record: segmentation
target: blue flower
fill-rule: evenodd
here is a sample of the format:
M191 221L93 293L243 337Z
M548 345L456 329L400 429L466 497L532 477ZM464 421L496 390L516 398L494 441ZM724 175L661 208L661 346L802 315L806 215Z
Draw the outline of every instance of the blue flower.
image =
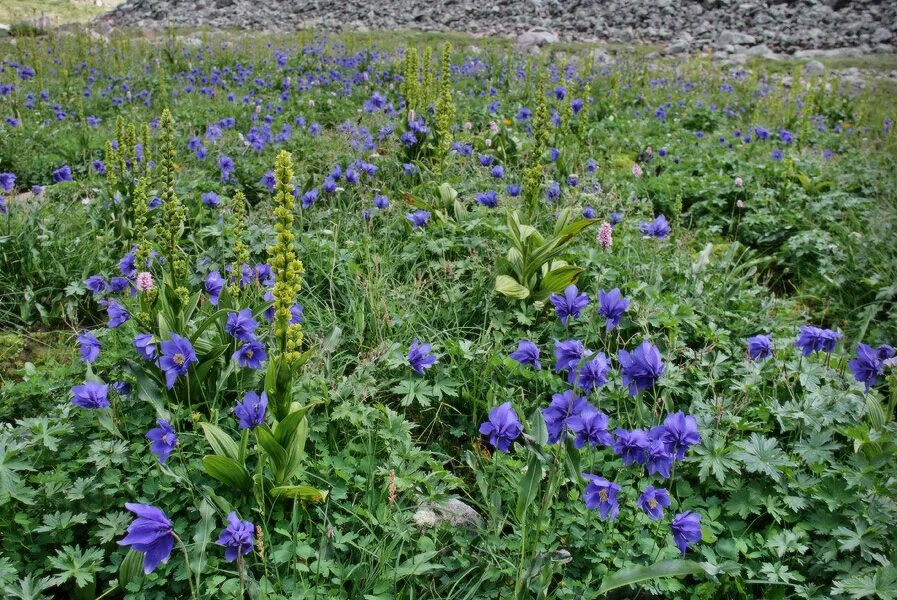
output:
M521 186L517 184L510 184L506 186L506 191L510 197L518 197L521 192Z
M865 384L865 391L868 392L876 383L879 377L884 376L883 360L889 358L887 350L881 353L887 357L883 359L879 357L879 352L874 349L870 346L864 343L860 343L856 349L856 358L847 364L857 381Z
M623 297L619 288L615 288L610 291L599 290L598 298L599 302L598 313L605 317L606 321L606 330L611 331L619 325L623 314L627 311L630 304L629 299Z
M490 444L502 452L508 453L511 444L522 432L522 427L518 415L509 401L490 410L487 421L481 424L479 430L480 434L488 436Z
M115 328L121 325L130 319L130 315L121 304L114 300L106 300L106 306L107 314L109 318L107 325L108 328Z
M645 449L644 460L647 470L650 475L658 475L668 479L671 475L671 469L674 462L674 455L670 453L667 446L661 439L651 437L663 432L656 432L652 429L649 435L649 443L647 448ZM662 427L654 429L664 429Z
M169 423L165 420L161 418L157 420L158 427L152 429L146 434L146 438L151 441L151 453L157 456L160 464L164 463L178 444L178 440L175 432Z
M125 507L138 516L128 528L128 535L117 543L122 546L130 546L133 550L144 553L144 571L147 575L163 563L167 563L174 545L174 536L172 523L164 513L159 509L150 505L126 503Z
M376 208L383 210L387 209L389 206L389 199L384 195L378 194L374 196L373 203Z
M103 384L93 381L88 381L83 385L72 386L71 391L73 395L71 401L75 405L87 409L102 409L110 406L108 399L108 385Z
M244 396L242 402L238 403L232 410L238 419L240 429L252 429L263 424L265 420L266 409L268 401L266 393L263 391L260 397L255 391L249 391Z
M254 333L259 324L253 318L253 314L251 309L247 308L240 311L238 313L234 312L228 314L225 331L238 340L246 342L250 342L255 340Z
M841 333L828 329L824 329L809 325L805 325L800 327L798 338L795 342L795 346L800 349L803 355L807 356L815 352L831 353L838 341L843 337Z
M565 288L563 296L552 293L549 298L556 310L558 317L565 326L569 317L578 318L581 312L589 303L588 295L584 294L579 294L579 290L575 284L571 284Z
M210 303L214 306L218 306L220 294L225 283L218 271L211 271L205 279L204 286L205 290L210 296Z
M621 489L619 485L609 481L602 477L587 473L582 473L582 476L589 481L581 497L584 500L586 508L590 510L599 509L601 519L613 521L619 513L619 507L617 497Z
M568 382L572 385L579 386L586 395L593 390L604 385L608 382L608 374L611 367L605 353L601 352L584 364L579 371L578 376L575 369L571 369L568 373Z
M648 485L638 499L636 504L653 520L659 520L663 518L664 508L669 507L671 501L667 490Z
M665 216L663 214L659 215L651 222L642 221L640 224L640 229L643 235L650 237L654 237L659 239L663 239L667 237L671 231L671 228Z
M700 442L700 436L698 431L696 419L679 411L666 417L663 423L662 431L658 437L664 444L668 452L678 460L683 459L687 450L692 446Z
M675 542L684 557L686 553L687 547L693 543L699 542L702 538L700 522L701 516L690 511L687 511L676 516L671 523L671 528Z
M579 414L569 417L566 422L567 427L575 434L574 445L577 449L581 448L586 444L595 447L598 443L608 446L613 445L613 438L608 430L609 417L604 413L596 410L589 405L584 408Z
M209 207L218 207L220 204L220 197L217 193L211 192L206 192L201 195L201 199L204 204Z
M258 183L265 186L269 191L273 193L275 188L276 182L274 171L270 171L265 173Z
M581 360L585 357L591 356L592 352L586 349L581 341L575 340L556 341L555 342L555 358L556 356L555 372L560 372L564 370L577 369Z
M159 363L160 367L165 374L167 388L172 389L177 378L187 374L190 366L198 360L191 344L187 339L177 334L172 333L169 340L161 342L161 355Z
M234 562L241 555L246 555L252 552L254 541L254 524L248 521L241 521L235 512L231 512L228 516L228 525L220 534L219 538L216 542L217 545L225 547L225 559L229 562Z
M430 354L431 348L431 344L420 344L416 337L410 347L407 357L408 362L414 372L419 375L423 375L425 370L431 367L437 361L436 357Z
M67 165L65 165L53 171L52 176L53 182L56 183L64 182L68 181L72 181L72 175L70 167Z
M480 204L488 207L493 208L497 207L498 203L498 199L496 191L492 190L488 190L488 191L477 194L476 198L476 202Z
M100 354L101 349L101 345L99 341L90 331L85 331L76 337L80 346L79 350L81 355L82 361L89 364L94 362Z
M133 341L133 344L139 356L146 360L152 360L155 356L155 344L152 334L144 333L136 336Z
M549 444L554 444L566 437L566 422L568 418L579 414L587 408L591 408L586 398L577 396L573 390L568 390L561 394L553 394L551 403L541 411L547 428Z
M753 360L762 360L770 357L772 353L772 349L771 345L772 337L770 334L759 334L747 339L747 349L749 357Z
M302 209L307 209L311 207L316 201L318 197L319 193L318 188L313 188L304 193L301 198L301 205Z
M85 281L85 285L95 296L107 290L109 286L107 282L99 275L93 275Z
M495 165L491 171L491 176L496 179L500 179L504 177L504 167L500 165Z
M408 221L412 223L413 228L418 228L426 226L430 218L431 214L429 211L423 210L416 210L415 212L405 214Z
M616 439L613 445L614 453L621 457L624 466L628 466L635 462L643 464L647 457L647 451L650 445L650 440L647 432L641 429L634 429L630 431L623 429L616 429L614 432Z
M232 360L236 360L240 367L248 367L252 369L260 369L261 365L267 358L264 345L256 340L252 340L239 348L232 356Z
M540 350L534 343L528 340L521 340L518 345L518 349L514 352L509 357L521 364L527 365L531 365L537 370L541 370L541 367L539 359Z
M660 354L657 348L648 341L644 341L630 353L622 349L618 350L618 359L621 365L623 383L628 386L630 395L635 396L642 390L652 388L665 370Z

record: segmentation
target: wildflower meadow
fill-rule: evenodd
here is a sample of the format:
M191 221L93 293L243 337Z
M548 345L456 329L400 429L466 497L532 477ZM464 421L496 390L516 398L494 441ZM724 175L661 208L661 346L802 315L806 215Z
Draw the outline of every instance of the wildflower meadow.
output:
M145 599L198 598L320 599L897 598L897 133L894 88L870 85L860 93L827 74L809 76L796 64L725 65L707 55L667 58L620 50L606 61L585 44L560 44L523 54L501 40L430 34L198 33L147 37L123 30L106 39L79 31L0 39L0 590L3 598Z

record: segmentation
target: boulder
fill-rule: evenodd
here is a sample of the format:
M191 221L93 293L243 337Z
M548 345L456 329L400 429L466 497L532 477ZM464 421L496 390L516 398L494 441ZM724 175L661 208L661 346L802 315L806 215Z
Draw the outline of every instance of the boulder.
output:
M556 33L543 29L533 29L520 34L515 41L516 45L522 48L529 48L534 46L539 47L546 44L552 44L557 43L561 40Z

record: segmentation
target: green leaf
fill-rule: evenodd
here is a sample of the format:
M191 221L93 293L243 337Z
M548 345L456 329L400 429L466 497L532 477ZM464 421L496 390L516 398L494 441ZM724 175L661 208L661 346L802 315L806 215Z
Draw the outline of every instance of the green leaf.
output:
M621 569L605 577L598 591L598 595L623 587L662 577L673 577L704 574L714 575L716 571L711 565L687 560L674 559L661 561L649 566L634 566Z
M543 277L539 292L546 296L550 293L561 293L567 287L578 280L579 275L583 272L582 268L570 265L566 265L552 269Z
M216 455L208 455L203 458L202 462L204 470L212 477L236 490L244 492L248 491L251 486L251 478L249 472L235 460L226 456Z
M202 573L206 563L206 548L215 528L215 511L211 504L205 499L201 500L199 507L200 520L197 526L193 539L194 543L193 550L193 555L190 562L190 569L196 576Z
M531 453L528 463L527 470L521 479L518 491L518 499L515 513L518 521L522 523L524 519L527 508L533 501L538 494L540 489L542 474L542 465L538 456L534 453Z
M501 294L512 298L521 300L527 298L531 292L511 277L506 275L500 275L496 277L495 286L495 291Z
M239 449L237 443L225 432L219 427L210 423L202 422L200 425L207 440L215 453L238 461Z
M280 486L272 488L271 493L274 498L282 498L297 499L310 502L320 502L326 499L328 492L316 489L310 486L302 485L292 485L288 486Z
M144 554L135 550L130 549L125 557L120 564L118 574L118 584L121 589L125 590L130 582L135 581L142 581L144 572L143 570Z
M276 440L268 427L264 425L255 428L256 438L270 459L275 471L275 482L281 485L284 481L284 472L287 462L287 452Z
M438 555L439 551L428 551L414 556L400 564L394 571L394 578L399 579L411 576L419 576L434 571L445 569L444 565L428 562Z

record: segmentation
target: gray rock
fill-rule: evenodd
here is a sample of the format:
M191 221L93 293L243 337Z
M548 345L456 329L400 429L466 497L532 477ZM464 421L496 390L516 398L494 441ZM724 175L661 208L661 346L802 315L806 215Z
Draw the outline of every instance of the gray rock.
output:
M482 517L469 505L458 499L451 499L441 503L428 504L419 508L412 517L414 521L421 529L428 529L437 528L444 524L454 527L476 528L482 525Z
M665 53L673 55L686 53L690 50L691 46L691 42L684 40L680 39L672 43L666 48Z
M756 43L756 37L752 35L732 30L723 30L717 38L717 43L719 47L742 45L750 46Z
M816 60L812 60L804 64L802 70L803 74L808 77L813 77L821 75L825 72L826 68L824 64Z
M558 35L550 31L542 29L534 29L523 33L518 36L515 41L518 46L524 48L528 48L534 46L541 46L545 44L554 44L560 41Z
M894 37L894 33L883 27L879 27L871 34L870 41L874 43L882 43L890 41Z

